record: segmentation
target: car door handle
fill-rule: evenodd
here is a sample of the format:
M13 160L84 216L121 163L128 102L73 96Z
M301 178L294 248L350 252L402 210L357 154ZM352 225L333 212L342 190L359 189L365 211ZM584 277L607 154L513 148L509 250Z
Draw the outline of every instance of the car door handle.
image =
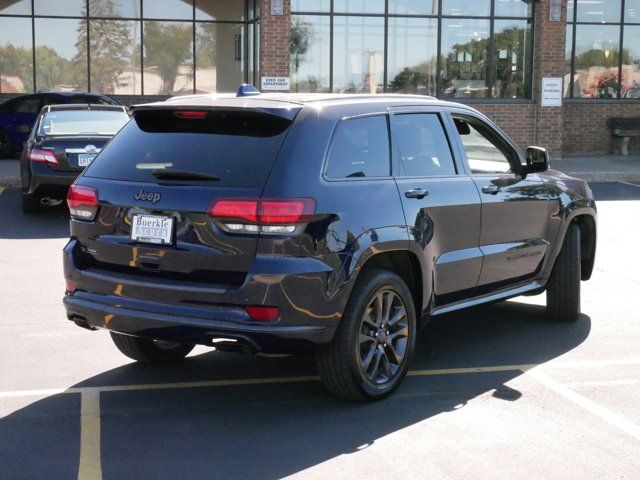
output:
M482 192L486 194L490 194L494 195L498 193L500 191L500 187L494 184L490 184L482 187Z
M427 190L420 188L415 188L407 191L404 194L406 198L414 198L421 199L429 195L429 193Z

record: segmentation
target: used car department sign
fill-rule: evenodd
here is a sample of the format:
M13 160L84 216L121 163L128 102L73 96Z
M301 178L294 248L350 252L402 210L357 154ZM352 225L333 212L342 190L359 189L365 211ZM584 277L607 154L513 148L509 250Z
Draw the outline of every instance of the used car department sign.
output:
M286 91L290 90L290 77L261 77L261 90L277 90Z

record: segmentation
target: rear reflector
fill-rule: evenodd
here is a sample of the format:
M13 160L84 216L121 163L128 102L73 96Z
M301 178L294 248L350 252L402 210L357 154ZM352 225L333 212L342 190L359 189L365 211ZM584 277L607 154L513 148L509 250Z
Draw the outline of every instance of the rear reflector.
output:
M74 282L70 280L66 280L66 291L71 293L75 291L75 284Z
M67 202L71 216L77 218L85 220L93 220L97 211L98 203L98 191L94 188L75 185L70 186L67 196Z
M54 151L34 148L32 148L29 153L29 161L36 163L46 163L54 165L58 165L59 163L55 155Z
M280 316L280 312L279 308L275 307L254 306L246 307L246 311L253 320L266 321L272 321L276 320Z
M197 119L205 118L207 117L207 113L208 112L204 111L203 111L181 110L183 111L177 111L173 114L180 118Z

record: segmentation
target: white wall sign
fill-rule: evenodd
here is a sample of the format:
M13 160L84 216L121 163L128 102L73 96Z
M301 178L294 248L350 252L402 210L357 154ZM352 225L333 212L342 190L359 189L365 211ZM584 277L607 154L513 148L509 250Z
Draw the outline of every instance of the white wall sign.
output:
M271 0L271 15L283 15L284 13L284 9L283 0Z
M541 100L541 107L560 107L562 104L562 87L563 79L560 77L542 77Z
M290 77L261 77L261 90L272 90L288 91L290 88Z

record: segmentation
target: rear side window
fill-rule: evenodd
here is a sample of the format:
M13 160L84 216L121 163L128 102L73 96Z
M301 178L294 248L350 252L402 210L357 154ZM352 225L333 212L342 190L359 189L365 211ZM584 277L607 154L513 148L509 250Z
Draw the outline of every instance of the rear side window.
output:
M138 182L158 182L157 174L160 169L200 174L219 178L214 185L229 187L263 187L291 123L289 119L254 111L208 111L205 118L179 118L172 110L138 112L135 116L110 142L85 172L85 176Z
M452 175L456 174L455 166L448 141L438 114L427 114L417 113L415 114L399 114L394 116L393 127L393 142L399 158L399 176L425 176Z
M387 119L385 115L367 117L344 120L339 123L334 133L329 151L325 173L328 178L386 177L390 175L390 161Z

